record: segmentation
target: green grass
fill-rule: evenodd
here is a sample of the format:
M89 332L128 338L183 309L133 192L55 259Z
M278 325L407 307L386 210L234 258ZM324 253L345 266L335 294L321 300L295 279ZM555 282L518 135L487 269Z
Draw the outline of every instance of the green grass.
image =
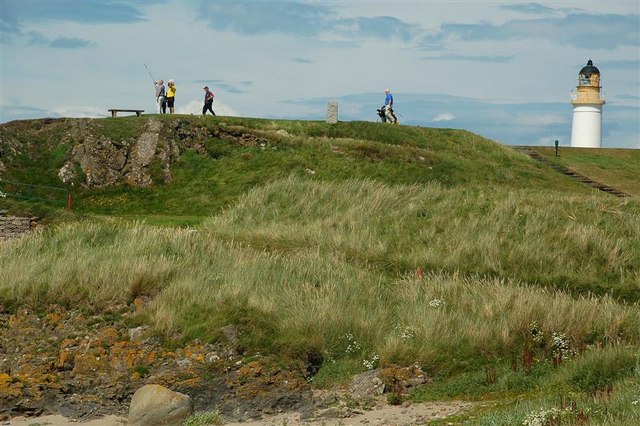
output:
M222 416L217 412L196 412L187 418L183 424L183 426L205 426L224 425L225 422Z

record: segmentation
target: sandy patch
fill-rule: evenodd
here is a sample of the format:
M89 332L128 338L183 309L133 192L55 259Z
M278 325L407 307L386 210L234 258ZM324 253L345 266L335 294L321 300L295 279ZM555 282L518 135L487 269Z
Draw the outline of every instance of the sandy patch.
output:
M430 421L441 419L460 414L477 404L472 402L458 401L449 401L445 402L433 402L414 404L402 406L378 406L368 411L360 410L354 412L348 417L336 417L328 413L321 417L303 421L299 413L289 413L267 416L260 420L253 420L245 422L234 422L224 423L228 426L321 426L353 426L357 425L380 426L403 426L422 425ZM29 418L17 417L0 424L10 426L78 426L121 426L126 425L126 417L108 416L87 422L81 422L72 420L59 415L46 416Z
M81 422L72 420L60 415L47 415L49 416L33 417L15 417L8 421L0 423L0 425L21 426L37 425L40 426L66 426L70 425L97 426L121 426L126 425L126 418L120 417L113 415L86 422Z
M271 416L265 416L262 420L232 423L226 423L227 426L280 426L284 425L291 426L321 426L353 426L357 425L380 426L402 426L423 425L430 421L444 418L462 413L475 405L471 402L457 401L434 402L415 404L404 406L379 406L369 411L356 411L352 416L344 418L326 417L302 421L299 413L287 413Z

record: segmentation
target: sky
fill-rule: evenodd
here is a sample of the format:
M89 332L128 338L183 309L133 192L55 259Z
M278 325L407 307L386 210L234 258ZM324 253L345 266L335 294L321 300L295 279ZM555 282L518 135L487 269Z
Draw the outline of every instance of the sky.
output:
M338 101L340 121L377 121L376 109L384 103L384 88L390 88L401 124L428 127L464 129L508 145L570 145L572 113L571 92L575 90L580 69L591 59L601 74L602 91L607 103L603 106L602 147L640 149L640 0L524 1L422 1L328 0L324 1L160 0L0 0L0 122L47 117L107 117L109 108L144 109L148 114L156 111L153 79L176 80L176 114L201 114L205 84L215 93L214 109L218 115L282 119L325 120L328 101Z

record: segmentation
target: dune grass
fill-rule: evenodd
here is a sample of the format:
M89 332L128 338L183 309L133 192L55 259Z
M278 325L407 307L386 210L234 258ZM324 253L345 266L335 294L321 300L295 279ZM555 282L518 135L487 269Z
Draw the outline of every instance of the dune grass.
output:
M637 347L618 346L588 353L556 369L547 377L538 384L538 392L506 399L495 407L480 409L475 415L472 424L481 425L521 425L530 426L543 424L569 424L614 425L626 426L640 423L640 354Z
M0 244L0 302L5 312L24 306L42 310L50 304L61 304L82 311L97 313L116 312L139 295L148 295L152 301L139 321L149 324L158 335L170 340L216 342L225 340L221 328L232 323L240 332L239 348L247 354L276 355L283 360L313 357L324 361L313 381L319 386L329 386L346 380L353 374L385 364L420 365L437 382L413 394L414 401L445 398L498 399L501 405L474 414L474 424L512 424L559 406L559 400L589 411L589 419L623 423L638 416L631 403L637 400L640 340L640 311L637 305L623 305L609 297L587 296L572 297L559 290L543 289L512 280L439 272L397 275L350 259L338 252L331 254L319 248L279 249L214 238L206 224L201 230L168 228L129 222L115 222L66 224L17 241ZM612 388L615 396L607 400L592 397ZM562 413L577 420L578 410ZM563 353L562 362L556 363L558 350ZM523 361L525 354L530 354L530 365Z
M225 322L234 320L231 311L240 311L239 322L258 317L265 330L250 331L257 333L270 332L268 349L289 348L293 353L313 349L331 351L340 346L340 337L351 333L365 351L374 351L404 362L415 359L438 366L453 352L466 361L475 358L481 349L488 357L505 356L520 347L534 322L549 340L553 332L563 332L571 342L590 344L597 342L636 343L640 340L639 313L635 307L621 305L609 298L586 296L575 299L560 292L521 286L507 281L442 274L428 274L419 279L413 276L393 277L366 266L351 263L339 254L331 255L312 248L281 252L212 239L208 233L160 228L139 224L86 224L62 227L28 238L2 245L0 299L6 308L23 304L36 308L56 303L83 309L101 311L130 302L140 294L152 296L151 321L159 331L168 336L178 333L186 338L215 339ZM413 329L411 342L400 340L398 329ZM253 344L255 350L265 349L262 342Z
M262 349L289 348L292 354L312 350L335 352L343 335L352 334L364 351L376 351L390 359L406 362L417 359L441 369L452 352L467 362L482 352L488 359L499 358L520 350L531 324L536 323L549 339L554 332L563 332L576 346L612 342L638 342L638 306L625 306L608 297L589 296L599 292L604 281L609 295L633 295L638 278L638 206L611 199L565 197L559 201L529 194L454 192L436 185L391 187L373 182L322 184L291 178L248 193L237 205L203 223L199 229L177 229L126 222L85 223L55 227L30 238L3 244L0 272L5 278L0 286L0 299L6 307L25 303L37 308L52 302L98 310L129 302L142 293L153 297L151 320L162 334L214 340L225 321L236 321L249 327L247 346ZM584 295L573 298L559 291L535 288L540 284L573 289ZM416 337L412 344L399 340L398 329L409 328ZM424 276L419 279L415 270L424 269Z
M301 247L316 247L327 253L339 253L362 264L370 264L389 273L406 273L419 269L486 276L513 278L527 283L565 289L580 293L608 294L631 301L640 299L640 206L637 202L592 196L583 197L523 190L516 192L496 188L492 191L446 189L439 185L392 187L374 182L346 182L334 184L322 184L292 179L273 183L250 193L232 208L204 223L203 232L211 232L215 237L284 250L294 250Z

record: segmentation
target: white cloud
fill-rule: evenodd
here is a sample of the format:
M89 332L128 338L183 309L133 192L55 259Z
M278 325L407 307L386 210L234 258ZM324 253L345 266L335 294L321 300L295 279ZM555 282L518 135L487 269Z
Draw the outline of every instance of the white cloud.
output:
M444 113L440 114L433 119L432 121L435 122L447 121L451 121L455 119L455 117L453 114L446 112L448 113Z
M83 118L100 118L107 117L109 113L106 109L94 106L67 106L63 105L61 106L52 108L52 111L62 117Z

